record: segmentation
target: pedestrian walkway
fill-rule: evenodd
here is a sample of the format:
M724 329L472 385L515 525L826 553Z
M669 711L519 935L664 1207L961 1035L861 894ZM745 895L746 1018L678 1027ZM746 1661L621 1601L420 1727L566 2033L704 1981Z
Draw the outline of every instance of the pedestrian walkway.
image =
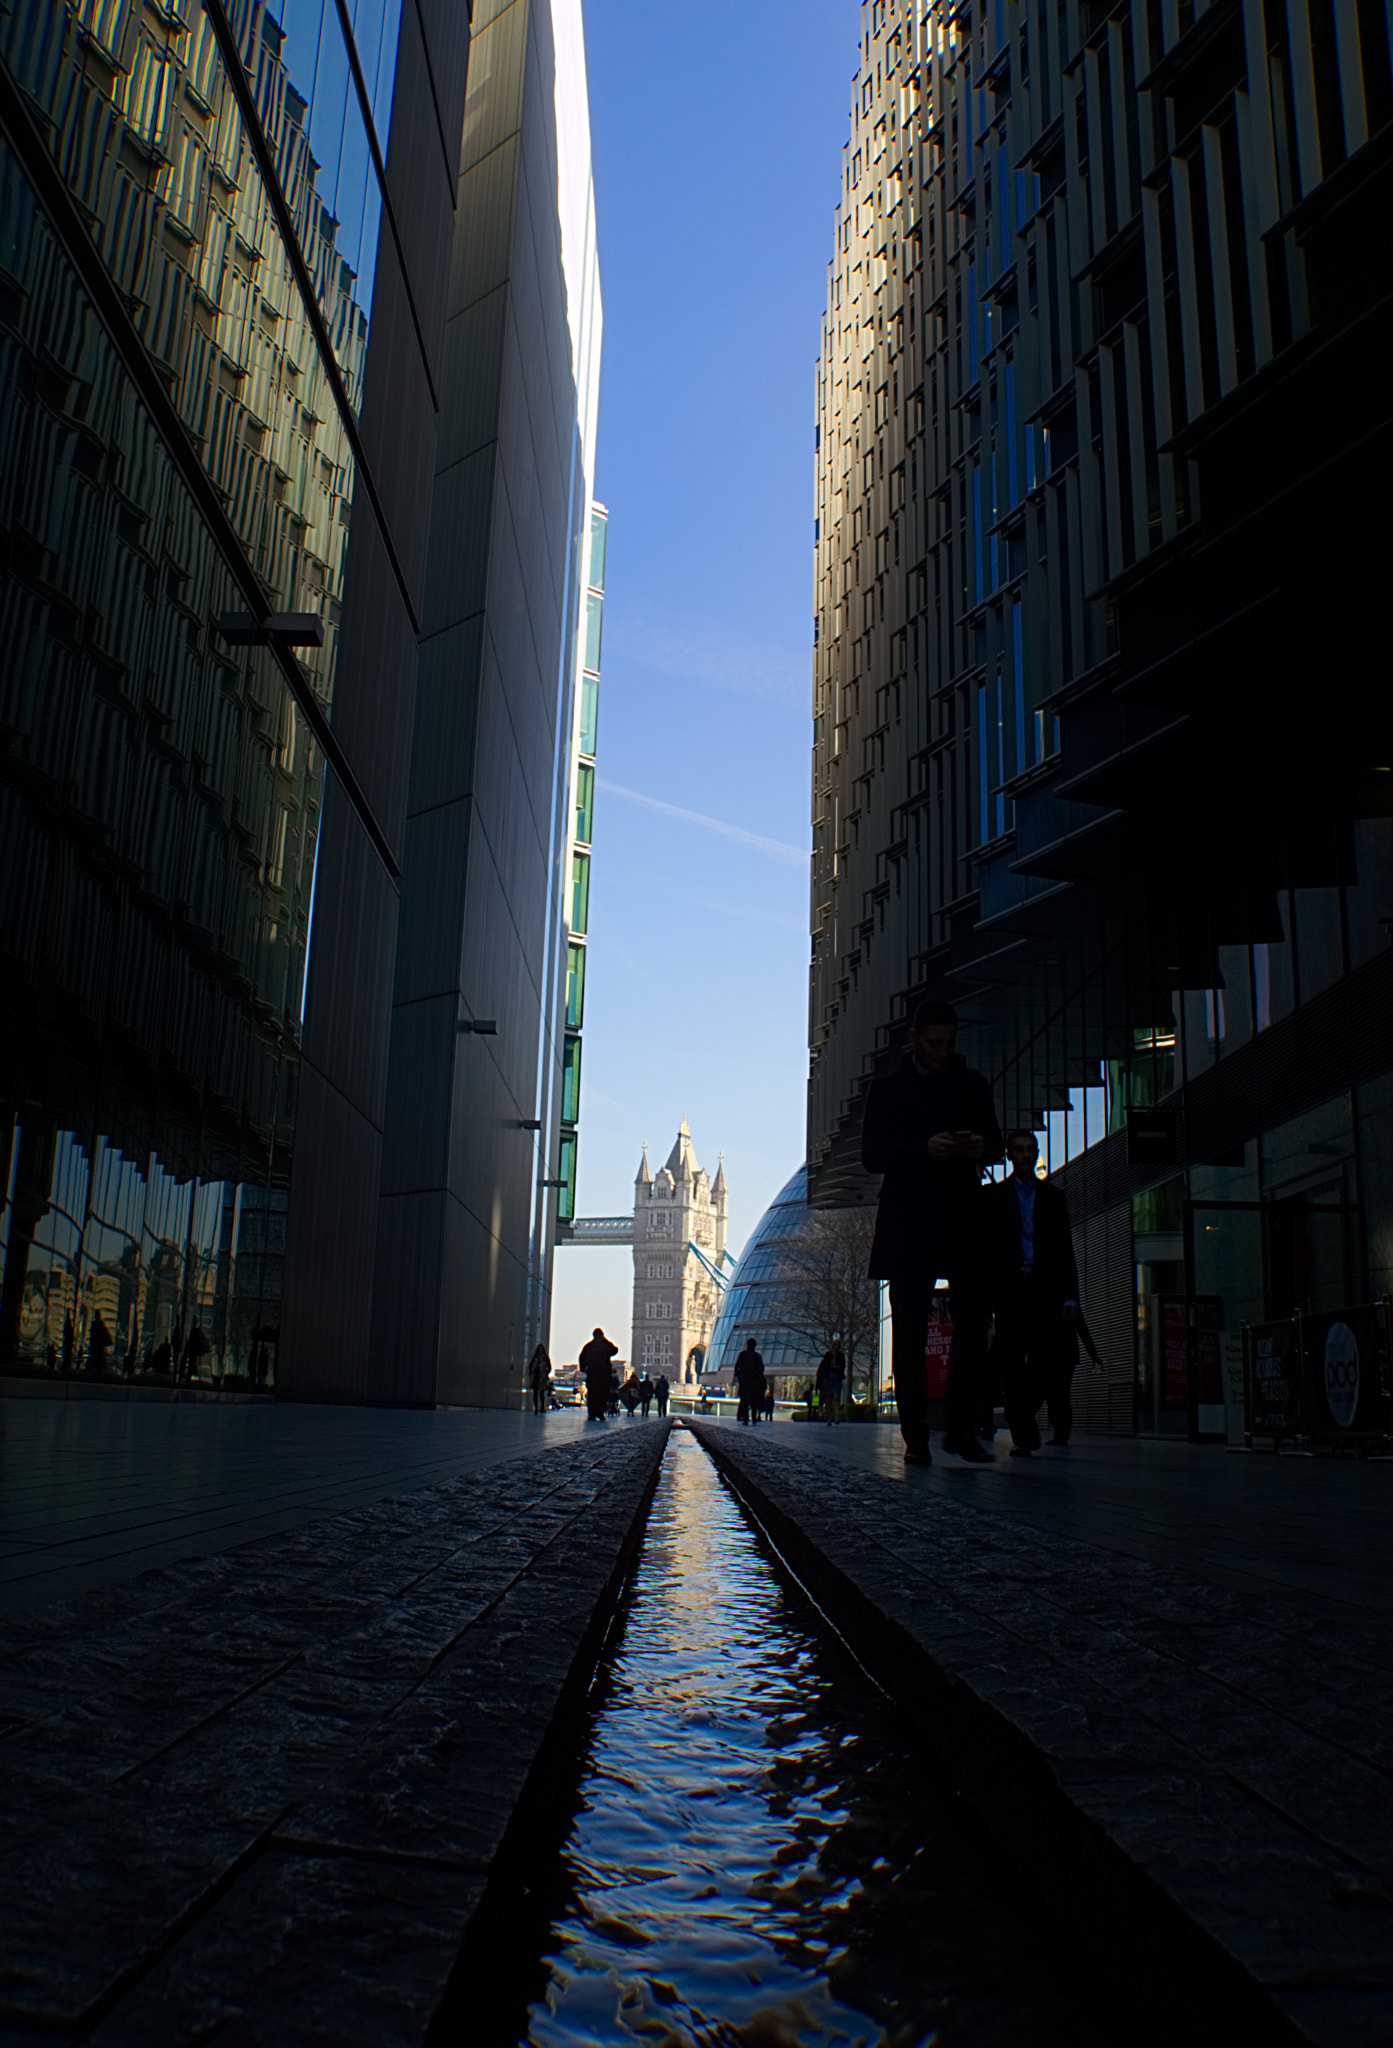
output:
M539 1416L500 1410L422 1412L281 1404L152 1404L0 1399L0 1615L77 1594L179 1558L201 1557L262 1535L292 1531L319 1516L435 1485L530 1450L571 1440L583 1426L583 1410L564 1409Z
M867 1666L898 1697L945 1770L1104 1972L1157 2020L1157 2036L1207 2042L1320 2042L1324 2048L1370 2048L1393 2039L1393 1642L1387 1627L1391 1468L1241 1458L1175 1445L1083 1445L1047 1459L905 1471L894 1436L871 1428L751 1430L698 1422L696 1432Z
M540 1831L574 1771L575 1729L624 1574L635 1552L669 1425L600 1428L424 1487L193 1560L186 1559L0 1622L0 2039L46 2038L128 2048L212 2040L338 2048L419 2048L434 2014L449 2040L465 2040L470 1973L485 1970L520 1893ZM421 1478L389 1431L401 1471Z
M774 1426L779 1440L807 1454L837 1459L921 1490L1012 1517L1049 1537L1070 1537L1200 1576L1241 1591L1276 1593L1290 1601L1393 1619L1393 1463L1227 1451L1224 1446L1139 1438L1075 1437L1065 1449L1044 1448L1029 1459L1010 1458L1006 1432L997 1433L994 1465L970 1471L939 1455L932 1469L905 1468L897 1426L846 1424L833 1427L801 1423Z

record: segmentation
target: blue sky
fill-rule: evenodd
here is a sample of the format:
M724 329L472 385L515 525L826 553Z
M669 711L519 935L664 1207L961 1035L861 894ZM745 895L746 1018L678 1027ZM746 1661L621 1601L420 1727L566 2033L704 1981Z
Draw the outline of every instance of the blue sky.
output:
M642 1141L660 1164L684 1115L708 1170L725 1151L734 1251L803 1156L806 1048L814 364L860 16L857 0L761 0L758 6L654 7L633 0L585 0L586 41L604 327L596 491L610 512L578 1170L579 1213L626 1212ZM552 1354L570 1361L597 1320L628 1350L632 1263L628 1251L557 1252Z

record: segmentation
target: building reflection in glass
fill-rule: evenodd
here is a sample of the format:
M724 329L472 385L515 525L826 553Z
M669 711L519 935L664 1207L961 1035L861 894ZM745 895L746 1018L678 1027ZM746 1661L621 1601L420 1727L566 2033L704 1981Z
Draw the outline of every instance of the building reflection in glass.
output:
M212 622L244 602L8 144L0 144L0 1045L0 1368L273 1382L297 1055L323 776L322 758L274 660L264 649L227 647ZM353 481L351 417L360 400L382 202L333 4L293 7L293 33L258 4L228 9L333 357L324 357L206 14L194 1L75 0L0 16L0 51L261 580L269 609L317 613L325 644L302 651L315 696L329 709ZM380 144L391 94L397 9L358 4Z

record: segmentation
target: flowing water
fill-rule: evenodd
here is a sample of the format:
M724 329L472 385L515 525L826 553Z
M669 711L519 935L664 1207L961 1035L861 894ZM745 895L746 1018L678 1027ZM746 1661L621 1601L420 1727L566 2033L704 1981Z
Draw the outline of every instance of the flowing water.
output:
M531 1953L517 1968L511 2010L497 2039L542 2048L643 2041L655 2048L812 2048L812 2044L994 2048L1108 2048L1136 2039L1124 2016L1105 2007L1085 1964L998 1862L960 1803L941 1791L892 1708L798 1591L784 1585L697 1440L679 1428L669 1442L628 1609L595 1689L574 1823L549 1873L540 1874L517 1941Z

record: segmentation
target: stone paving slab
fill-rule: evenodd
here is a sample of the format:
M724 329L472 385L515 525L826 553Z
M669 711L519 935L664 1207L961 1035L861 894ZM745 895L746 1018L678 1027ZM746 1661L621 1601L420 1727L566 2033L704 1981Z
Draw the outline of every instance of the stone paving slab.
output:
M1393 2038L1393 1656L1384 1630L1347 1613L1328 1616L1055 1534L970 1504L975 1473L958 1472L959 1492L905 1482L793 1446L788 1434L701 1423L696 1432L786 1558L874 1674L903 1702L927 1741L1018 1865L1051 1898L1076 1936L1167 2038L1321 2043L1323 2048L1384 2048Z
M612 1429L214 1555L16 1616L0 1632L0 2043L39 2037L117 2042L390 2043L422 2041L471 1929L497 1918L518 1880L639 1535L668 1427L657 1424Z

